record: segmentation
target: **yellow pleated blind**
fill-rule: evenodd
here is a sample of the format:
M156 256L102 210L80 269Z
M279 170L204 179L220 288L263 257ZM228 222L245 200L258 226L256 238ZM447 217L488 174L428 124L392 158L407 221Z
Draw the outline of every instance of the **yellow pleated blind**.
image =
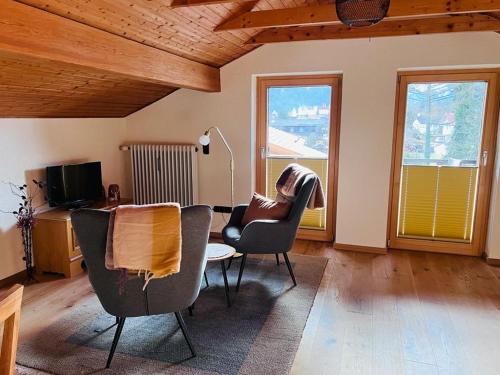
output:
M402 169L401 189L399 211L399 226L398 233L400 237L423 238L455 241L470 242L471 238L477 186L477 167L420 166L406 165Z
M435 236L442 238L454 238L467 240L471 239L474 205L476 193L476 189L477 167L464 167L460 168L446 167L441 167L439 175L439 186L436 211L436 217Z
M400 217L400 235L426 236L432 236L433 231L438 169L433 167L415 166L404 166L401 190Z
M275 186L277 180L285 168L291 163L297 163L314 171L320 178L325 193L326 195L328 170L328 161L325 159L309 159L285 158L281 157L277 158L269 157L267 159L266 194L269 198L276 199L276 191ZM306 209L303 215L300 225L302 228L315 229L320 229L322 230L326 228L326 209Z

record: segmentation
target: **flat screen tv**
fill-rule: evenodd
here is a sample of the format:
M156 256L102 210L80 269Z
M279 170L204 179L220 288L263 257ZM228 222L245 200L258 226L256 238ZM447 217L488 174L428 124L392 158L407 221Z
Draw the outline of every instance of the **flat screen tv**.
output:
M51 207L62 206L69 208L83 207L103 198L103 194L101 168L101 162L92 162L88 163L64 165L47 167L46 173L47 179L47 198Z

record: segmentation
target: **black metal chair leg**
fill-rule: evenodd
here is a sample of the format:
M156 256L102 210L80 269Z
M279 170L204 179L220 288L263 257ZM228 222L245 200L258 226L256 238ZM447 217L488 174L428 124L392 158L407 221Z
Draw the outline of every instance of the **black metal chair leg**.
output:
M196 357L196 353L187 331L187 328L181 314L179 312L175 312L175 315L182 332L185 339L188 345L193 357Z
M238 279L236 288L236 292L240 291L239 290L241 280L242 276L246 261L247 255L248 254L243 254L240 267Z
M207 275L206 270L204 273L204 277L207 289L209 286L209 284Z
M295 287L297 285L296 280L294 275L293 270L286 252L284 252L283 255L289 271L291 277L293 281Z
M279 254L277 253L275 254L276 260L276 262L278 266L280 265L279 256Z
M227 268L227 270L229 270L232 264L233 258L232 256L229 260Z
M225 289L225 293L227 305L229 308L231 305L229 293L229 289L226 271L225 264L224 260L221 260L221 266L223 277Z
M118 343L121 334L126 318L124 317L117 317L118 321L118 324L110 351L107 362L106 367L106 368L110 368L111 363Z
M118 325L120 321L119 318L120 317L115 317L116 319L116 325Z

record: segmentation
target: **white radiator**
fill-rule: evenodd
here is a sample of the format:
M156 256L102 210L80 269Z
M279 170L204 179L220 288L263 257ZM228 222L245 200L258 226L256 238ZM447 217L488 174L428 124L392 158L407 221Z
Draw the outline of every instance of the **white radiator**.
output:
M194 145L138 145L130 145L133 185L133 196L135 204L146 204L168 202L178 202L182 206L198 204L198 178L196 149Z

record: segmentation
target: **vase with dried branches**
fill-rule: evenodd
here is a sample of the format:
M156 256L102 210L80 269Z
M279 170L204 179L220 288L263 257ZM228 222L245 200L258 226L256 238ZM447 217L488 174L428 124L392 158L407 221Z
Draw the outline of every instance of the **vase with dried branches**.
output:
M1 211L5 213L13 214L16 219L16 225L21 231L24 253L23 260L25 261L26 269L26 283L37 282L34 276L33 259L33 252L32 237L33 229L36 223L35 213L37 208L34 205L35 199L44 186L44 183L33 179L33 184L36 189L31 188L25 184L20 186L10 182L6 183L10 188L12 194L20 200L19 205L14 211Z

